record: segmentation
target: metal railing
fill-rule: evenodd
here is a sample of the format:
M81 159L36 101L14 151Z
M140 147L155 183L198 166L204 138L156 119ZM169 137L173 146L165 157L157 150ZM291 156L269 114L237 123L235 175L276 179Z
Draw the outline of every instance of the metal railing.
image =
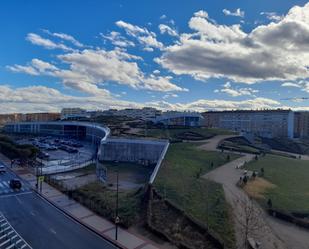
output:
M0 249L32 249L32 248L16 231L9 223L2 213L0 213Z

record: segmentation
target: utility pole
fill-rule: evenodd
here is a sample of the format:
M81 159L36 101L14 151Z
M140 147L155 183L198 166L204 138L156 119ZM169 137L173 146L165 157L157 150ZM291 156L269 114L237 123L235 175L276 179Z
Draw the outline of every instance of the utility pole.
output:
M118 210L119 192L119 173L117 169L116 174L116 183L117 181L116 186L116 210L115 227L115 238L116 242L118 238L118 224L120 220L119 221Z

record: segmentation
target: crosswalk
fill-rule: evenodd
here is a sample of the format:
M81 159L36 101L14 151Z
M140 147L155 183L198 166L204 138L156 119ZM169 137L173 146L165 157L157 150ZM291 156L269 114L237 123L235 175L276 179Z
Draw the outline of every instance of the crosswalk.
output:
M10 184L10 181L8 180L1 180L0 178L0 196L1 194L5 194L18 193L28 191L30 190L29 186L26 186L24 184L20 190L15 190L11 188L9 184Z
M0 212L0 249L32 249L32 248L15 230L10 224L6 218Z

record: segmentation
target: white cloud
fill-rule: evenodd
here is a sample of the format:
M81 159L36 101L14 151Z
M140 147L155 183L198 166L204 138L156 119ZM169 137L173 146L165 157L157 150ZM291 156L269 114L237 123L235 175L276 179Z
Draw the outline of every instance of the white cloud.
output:
M244 32L239 25L233 25L229 26L216 24L209 20L208 17L202 17L196 14L190 19L189 26L194 32L182 34L178 43L165 48L162 56L154 60L160 64L165 68L178 75L185 74L190 75L197 79L204 80L211 78L227 78L233 81L248 83L254 83L268 80L291 81L308 78L309 52L309 3L302 7L293 7L283 19L276 23L273 22L267 25L260 25L248 33Z
M109 40L114 46L123 47L133 47L135 46L134 42L131 41L122 36L121 35L119 32L113 31L107 35L101 34L101 36L105 39Z
M274 108L288 107L282 105L277 101L265 98L257 98L239 101L230 101L218 99L211 100L203 99L187 103L171 103L164 101L152 101L144 103L125 101L120 100L111 96L102 97L92 96L82 97L63 94L59 91L55 89L42 86L32 86L17 88L14 89L7 85L0 85L0 109L2 113L25 112L36 112L59 111L64 107L69 107L73 106L80 107L90 110L114 108L120 109L127 108L140 108L146 106L154 107L165 110L178 110L182 111L186 110L197 111L215 110L238 109L251 109ZM168 97L176 97L176 95L171 95Z
M84 47L84 45L77 40L72 36L64 33L53 33L48 30L44 29L43 31L48 34L54 37L60 38L60 39L71 42L74 45L78 47Z
M132 55L120 49L108 51L102 49L98 50L86 49L85 50L59 55L56 57L64 64L70 65L68 69L63 69L46 62L34 58L27 66L16 65L7 67L12 71L25 73L33 75L46 75L58 78L62 81L65 86L90 94L90 95L103 96L110 95L107 90L98 87L99 83L113 82L120 84L129 86L135 89L145 89L155 91L169 92L170 91L187 91L187 89L178 86L171 82L171 78L167 76L163 77L158 75L147 75L142 72L136 61L141 59L140 57Z
M163 34L167 33L168 34L171 36L178 36L178 34L176 30L172 28L167 25L163 24L160 24L159 27L160 33Z
M285 82L280 86L287 87L293 87L300 88L301 86L299 84L290 82Z
M281 21L284 17L285 16L279 15L275 12L261 12L260 15L265 15L267 19L273 21L277 22Z
M150 32L148 29L137 26L120 20L116 22L116 25L120 28L124 29L127 34L128 35L133 37L137 39L140 44L144 46L144 50L147 51L153 51L153 48L162 49L164 48L163 44L156 39L156 35L154 32Z
M234 12L227 9L223 9L223 11L224 15L229 16L234 16L243 18L245 14L246 13L239 8L237 8Z
M164 99L172 98L176 98L179 96L176 94L167 94L162 97Z
M26 40L30 41L33 44L40 46L42 46L47 49L61 49L65 51L73 51L73 49L61 43L56 43L52 41L49 39L44 38L37 34L32 33L28 33L30 34L27 34Z
M255 93L259 92L260 91L250 88L235 88L233 89L231 84L230 82L226 82L223 86L223 88L219 90L220 89L217 89L213 92L218 93L220 92L225 93L233 97L246 96L254 96L255 98Z
M160 16L161 21L162 19L166 19L168 17L164 14Z
M209 17L207 12L203 10L201 10L196 12L195 11L194 16L197 17L204 18L208 19Z

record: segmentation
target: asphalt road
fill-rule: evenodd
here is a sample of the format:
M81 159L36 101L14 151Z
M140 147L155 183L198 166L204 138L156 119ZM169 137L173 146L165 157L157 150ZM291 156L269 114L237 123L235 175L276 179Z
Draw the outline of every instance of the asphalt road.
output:
M35 249L100 249L112 249L118 248L75 221L68 217L56 208L40 197L35 193L27 189L27 184L23 183L24 189L19 192L0 192L0 210L17 232ZM16 177L10 172L0 175L0 183L4 186L3 182L7 182L9 178Z

